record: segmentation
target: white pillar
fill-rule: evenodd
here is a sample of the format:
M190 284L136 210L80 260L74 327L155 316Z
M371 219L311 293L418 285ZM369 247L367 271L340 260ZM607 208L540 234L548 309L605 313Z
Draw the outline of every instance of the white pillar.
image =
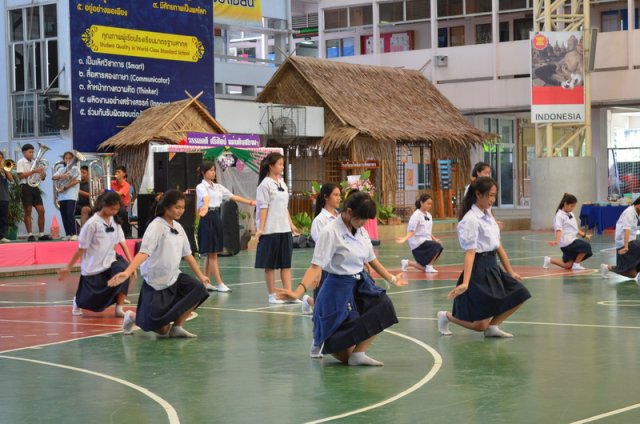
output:
M436 77L436 58L438 47L438 34L437 11L437 0L430 0L431 18L431 79L432 84L437 84Z
M635 19L635 9L634 0L627 0L628 20L627 42L628 48L628 68L630 71L634 69L634 41Z
M499 57L498 53L499 33L499 16L498 12L499 6L498 0L492 0L492 40L493 64L493 79L496 80L498 79L498 65Z
M373 41L373 54L377 57L377 61L379 61L379 54L381 53L380 44L379 9L379 3L376 1L374 1L372 6L373 12L372 11Z
M326 58L326 51L324 31L325 31L324 14L324 9L320 8L318 10L318 58Z

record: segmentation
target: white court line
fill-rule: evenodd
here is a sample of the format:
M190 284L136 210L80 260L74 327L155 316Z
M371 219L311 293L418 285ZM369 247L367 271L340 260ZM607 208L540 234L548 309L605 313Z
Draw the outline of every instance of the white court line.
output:
M24 320L14 319L16 320L8 319L0 319L0 322L21 323L31 323L44 324L67 325L81 325L88 326L111 327L118 327L122 324L101 324L93 323L71 322L60 322L42 321L28 320Z
M532 322L510 321L505 321L506 324L533 325L546 326L550 326L588 328L594 328L617 329L629 329L636 330L640 329L640 326L617 326L609 325L587 324L560 323L544 322ZM398 316L398 319L409 320L420 320L437 321L437 317L412 317Z
M211 307L205 307L201 306L197 309L213 310L228 311L239 312L258 313L271 314L275 314L293 316L299 316L311 318L311 315L303 315L299 312L290 312L270 310L261 310L260 308L254 309L239 309L233 308ZM273 306L278 306L277 304Z
M636 307L640 306L640 300L619 300L617 301L601 301L596 303L599 305L605 306L624 307Z
M605 413L577 421L572 422L571 424L581 424L595 421L600 419L605 418L622 413L630 411L634 409L640 408L640 403L633 405L615 410Z
M169 423L174 424L179 424L180 421L176 411L169 403L159 396L145 388L134 384L128 381L108 375L85 369L59 364L37 360L3 355L0 355L0 358L9 359L33 363L43 365L55 367L87 374L110 380L128 387L137 391L148 397L160 405L165 411L167 415Z
M443 286L441 287L436 287L419 289L409 290L397 291L391 292L387 291L387 295L392 296L390 295L403 294L412 293L416 292L429 291L446 289L450 289L456 286Z
M434 359L434 364L429 372L419 381L407 389L383 401L358 409L341 414L317 420L307 422L306 424L313 424L336 420L368 411L386 405L404 397L416 391L430 381L436 374L442 366L442 358L436 350L421 341L409 336L390 330L385 330L385 332L410 341L416 344L429 352Z

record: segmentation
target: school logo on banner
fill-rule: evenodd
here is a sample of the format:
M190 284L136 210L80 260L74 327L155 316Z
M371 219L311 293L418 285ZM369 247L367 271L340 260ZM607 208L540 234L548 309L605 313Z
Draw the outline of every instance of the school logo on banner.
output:
M214 0L214 18L217 23L232 24L244 26L262 27L262 21L261 0Z
M582 32L532 32L530 36L531 42L532 59L531 86L531 121L537 123L559 123L584 122L585 118L584 67L583 47L584 37Z

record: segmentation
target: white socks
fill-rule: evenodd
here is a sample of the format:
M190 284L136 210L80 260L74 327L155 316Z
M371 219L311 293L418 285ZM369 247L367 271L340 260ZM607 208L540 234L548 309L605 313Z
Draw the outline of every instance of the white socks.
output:
M130 311L126 311L126 312L124 316L122 327L123 331L124 334L129 335L133 333L134 317L136 316Z
M123 317L125 316L125 312L122 305L116 305L115 308L115 316L118 317Z
M194 334L189 332L182 327L181 326L173 325L170 331L169 332L169 337L174 338L195 338L198 336Z
M449 322L446 311L440 311L437 313L438 329L440 333L440 334L445 336L452 335L452 333L449 329Z
M361 366L359 365L368 366L381 366L385 365L381 362L367 356L365 352L353 352L350 356L347 363L351 366Z
M513 334L508 333L502 330L496 325L490 325L488 329L484 331L484 336L487 337L494 337L509 338L513 337Z

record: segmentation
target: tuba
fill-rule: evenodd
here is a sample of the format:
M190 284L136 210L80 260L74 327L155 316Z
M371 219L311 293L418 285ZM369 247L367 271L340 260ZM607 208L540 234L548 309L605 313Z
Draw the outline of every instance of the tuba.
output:
M65 178L61 178L53 181L54 204L59 210L60 206L58 196L60 192L62 192L63 188L74 180L78 180L80 178L79 161L84 161L85 159L83 154L74 150L73 152L74 158L70 164L65 164L64 160L56 162L53 166L53 171L54 175L59 175L66 174L70 177Z
M33 171L39 168L48 168L49 164L47 160L43 158L44 154L50 149L45 145L41 143L37 143L39 147L32 164L30 171ZM27 178L27 184L32 187L38 187L42 180L42 175L39 173L34 173Z
M116 154L101 154L89 161L88 168L89 172L90 204L91 208L94 208L98 197L107 189L111 188L111 167L114 155Z

